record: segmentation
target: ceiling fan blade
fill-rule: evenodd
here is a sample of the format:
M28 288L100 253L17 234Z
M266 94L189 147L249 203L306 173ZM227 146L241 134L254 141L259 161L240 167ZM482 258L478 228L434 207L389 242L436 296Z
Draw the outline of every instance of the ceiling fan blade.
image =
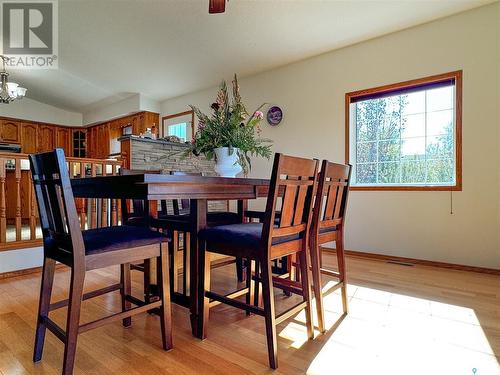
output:
M219 13L223 13L225 10L225 6L226 0L209 0L209 13L212 14Z

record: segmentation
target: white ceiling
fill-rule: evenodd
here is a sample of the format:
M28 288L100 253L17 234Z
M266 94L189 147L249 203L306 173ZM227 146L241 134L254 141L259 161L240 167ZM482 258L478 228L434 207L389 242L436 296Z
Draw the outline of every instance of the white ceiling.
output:
M215 85L223 78L235 72L245 76L358 42L492 2L487 0L340 1L329 0L230 0L226 7L226 14L208 15L208 0L59 0L59 70L12 71L12 79L28 88L28 97L62 108L83 112L94 103L103 99L110 103L126 97L133 93L139 93L156 100L162 100Z

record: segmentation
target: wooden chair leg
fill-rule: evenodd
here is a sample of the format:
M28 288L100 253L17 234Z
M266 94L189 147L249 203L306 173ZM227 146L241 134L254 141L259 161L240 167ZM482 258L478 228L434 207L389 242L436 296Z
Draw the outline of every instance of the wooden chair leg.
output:
M254 283L254 306L259 306L260 298L261 294L260 293L260 284L261 284L259 280L256 280ZM255 261L255 276L256 278L260 278L260 274L259 272L260 268L259 263L258 261Z
M296 262L296 258L295 254L293 254L286 257L281 258L281 261L284 262L286 261L286 272L288 273L290 281L298 281L297 279L297 275L295 266ZM285 290L282 292L288 297L292 296L292 292Z
M209 305L210 299L206 297L205 292L210 290L210 273L211 269L210 264L210 257L206 250L206 245L204 241L199 241L198 272L198 277L199 281L198 290L198 299L197 303L198 309L198 337L202 339L206 339L207 326L209 318Z
M179 231L173 231L172 236L172 241L168 243L169 252L169 256L171 261L170 280L170 284L171 292L178 292L178 272L179 266L178 261L179 241Z
M145 259L144 262L144 271L143 280L144 296L144 300L147 304L148 303L150 302L151 290L151 279L150 275L151 269L151 263L150 259Z
M125 298L131 294L131 282L130 267L129 263L120 265L121 273L121 291L120 289L121 295L122 311L130 310L132 304ZM124 327L129 327L131 324L131 317L123 319L122 323Z
M323 333L327 330L325 328L324 315L324 310L322 290L321 265L321 261L320 260L321 256L319 247L316 241L312 240L310 248L310 253L312 266L313 286L316 308L317 312L318 326L320 332Z
M272 369L276 369L278 366L277 351L277 339L275 319L274 297L272 275L270 262L266 260L261 262L262 286L262 293L265 316L265 320L267 341L269 364Z
M235 262L236 266L237 278L238 282L242 282L245 281L244 278L244 273L243 258L237 257Z
M254 261L250 259L246 259L247 265L246 286L248 289L248 291L246 295L246 305L250 305L254 303L254 285L255 283L253 278L252 275L254 271ZM251 315L250 311L246 311L247 316Z
M162 301L162 304L160 308L160 318L162 338L163 350L171 350L173 346L172 339L172 323L171 310L169 277L168 252L166 243L161 243L161 254L157 261L157 281L159 286L159 290Z
M306 304L305 312L306 320L307 334L309 339L314 339L314 331L312 315L312 310L311 289L308 272L309 272L308 256L305 250L299 253L300 274L302 275L300 276L302 287L303 297Z
M184 232L183 240L184 242L184 260L183 267L184 283L184 287L183 291L185 296L191 295L190 292L190 251L190 233L188 232ZM192 287L196 288L196 286Z
M339 228L337 232L336 247L336 252L338 265L339 275L339 279L343 284L341 288L341 295L344 313L347 314L348 312L347 286L346 269L344 248L343 237L343 228Z
M291 264L291 280L299 282L301 282L301 274L299 270L300 270L300 258L297 257L297 254L292 254L289 260Z
M43 272L40 293L39 305L34 348L33 361L37 362L41 360L43 351L46 330L46 326L43 319L48 316L53 283L55 271L55 260L47 258L44 258Z
M73 372L77 343L82 297L84 284L85 272L76 270L73 268L72 270L68 309L66 329L66 340L64 354L63 370L62 375L71 375Z

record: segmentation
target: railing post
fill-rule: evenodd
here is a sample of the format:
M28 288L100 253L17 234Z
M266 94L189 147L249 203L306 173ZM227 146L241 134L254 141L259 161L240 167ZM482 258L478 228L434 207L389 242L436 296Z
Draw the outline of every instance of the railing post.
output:
M97 228L97 209L96 207L97 203L97 199L95 198L91 198L91 200L90 227L93 229ZM91 177L96 177L96 164L93 162L91 162Z
M41 239L37 236L38 222L38 210L31 172L22 168L24 161L28 159L28 154L1 154L0 161L0 251L35 246L39 246ZM103 200L100 209L102 215L98 222L98 214L97 209L99 205L95 198L78 198L75 199L82 230L96 228L98 224L105 226L118 224L120 220L120 209L117 200ZM88 177L85 173L85 167L90 164L91 170L91 177L96 177L98 164L103 166L103 175L117 175L121 162L69 157L66 162L71 178L82 177ZM15 167L11 170L7 168L7 160L15 160ZM30 233L23 236L23 219L27 225L25 227ZM80 172L76 171L79 164ZM111 165L111 171L106 170ZM12 225L6 225L12 221Z
M102 199L101 200L101 220L100 227L104 227L109 226L108 221L107 214L108 208L107 210L108 203L108 199L104 198ZM106 176L107 174L106 168L106 164L104 163L101 165L102 169L102 176Z
M35 241L36 237L36 214L37 210L36 205L36 199L34 191L32 175L30 171L29 174L29 186L30 208L30 215L29 219L30 235L30 239Z
M117 219L117 201L116 199L112 199L111 202L111 225L113 225L113 226L117 225L118 220ZM115 176L116 174L116 166L115 164L111 164L112 170L112 175Z
M15 223L16 241L20 241L21 239L22 222L21 213L21 159L15 159L15 166L16 200Z
M6 233L7 229L6 222L6 171L5 167L6 161L5 159L0 159L0 242L5 243L6 241Z
M86 212L87 212L86 208L87 200L84 198L80 198L81 211L80 212L80 219L81 229L84 230L86 229L87 220L87 216ZM84 179L85 175L85 164L84 162L80 162L80 172L79 177Z

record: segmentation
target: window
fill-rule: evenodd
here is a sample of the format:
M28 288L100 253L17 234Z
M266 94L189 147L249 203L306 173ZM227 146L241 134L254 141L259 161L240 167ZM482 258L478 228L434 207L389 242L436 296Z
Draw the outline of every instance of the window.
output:
M186 141L187 137L187 123L177 123L179 124L168 125L168 135L171 136L176 136L183 140L184 141Z
M352 178L352 190L461 190L461 100L462 72L459 71L372 89L359 91L346 94L346 160L353 165Z
M178 137L185 141L189 141L193 138L195 134L195 130L194 126L195 118L194 111L192 110L171 114L162 117L161 135L164 137L173 135Z

